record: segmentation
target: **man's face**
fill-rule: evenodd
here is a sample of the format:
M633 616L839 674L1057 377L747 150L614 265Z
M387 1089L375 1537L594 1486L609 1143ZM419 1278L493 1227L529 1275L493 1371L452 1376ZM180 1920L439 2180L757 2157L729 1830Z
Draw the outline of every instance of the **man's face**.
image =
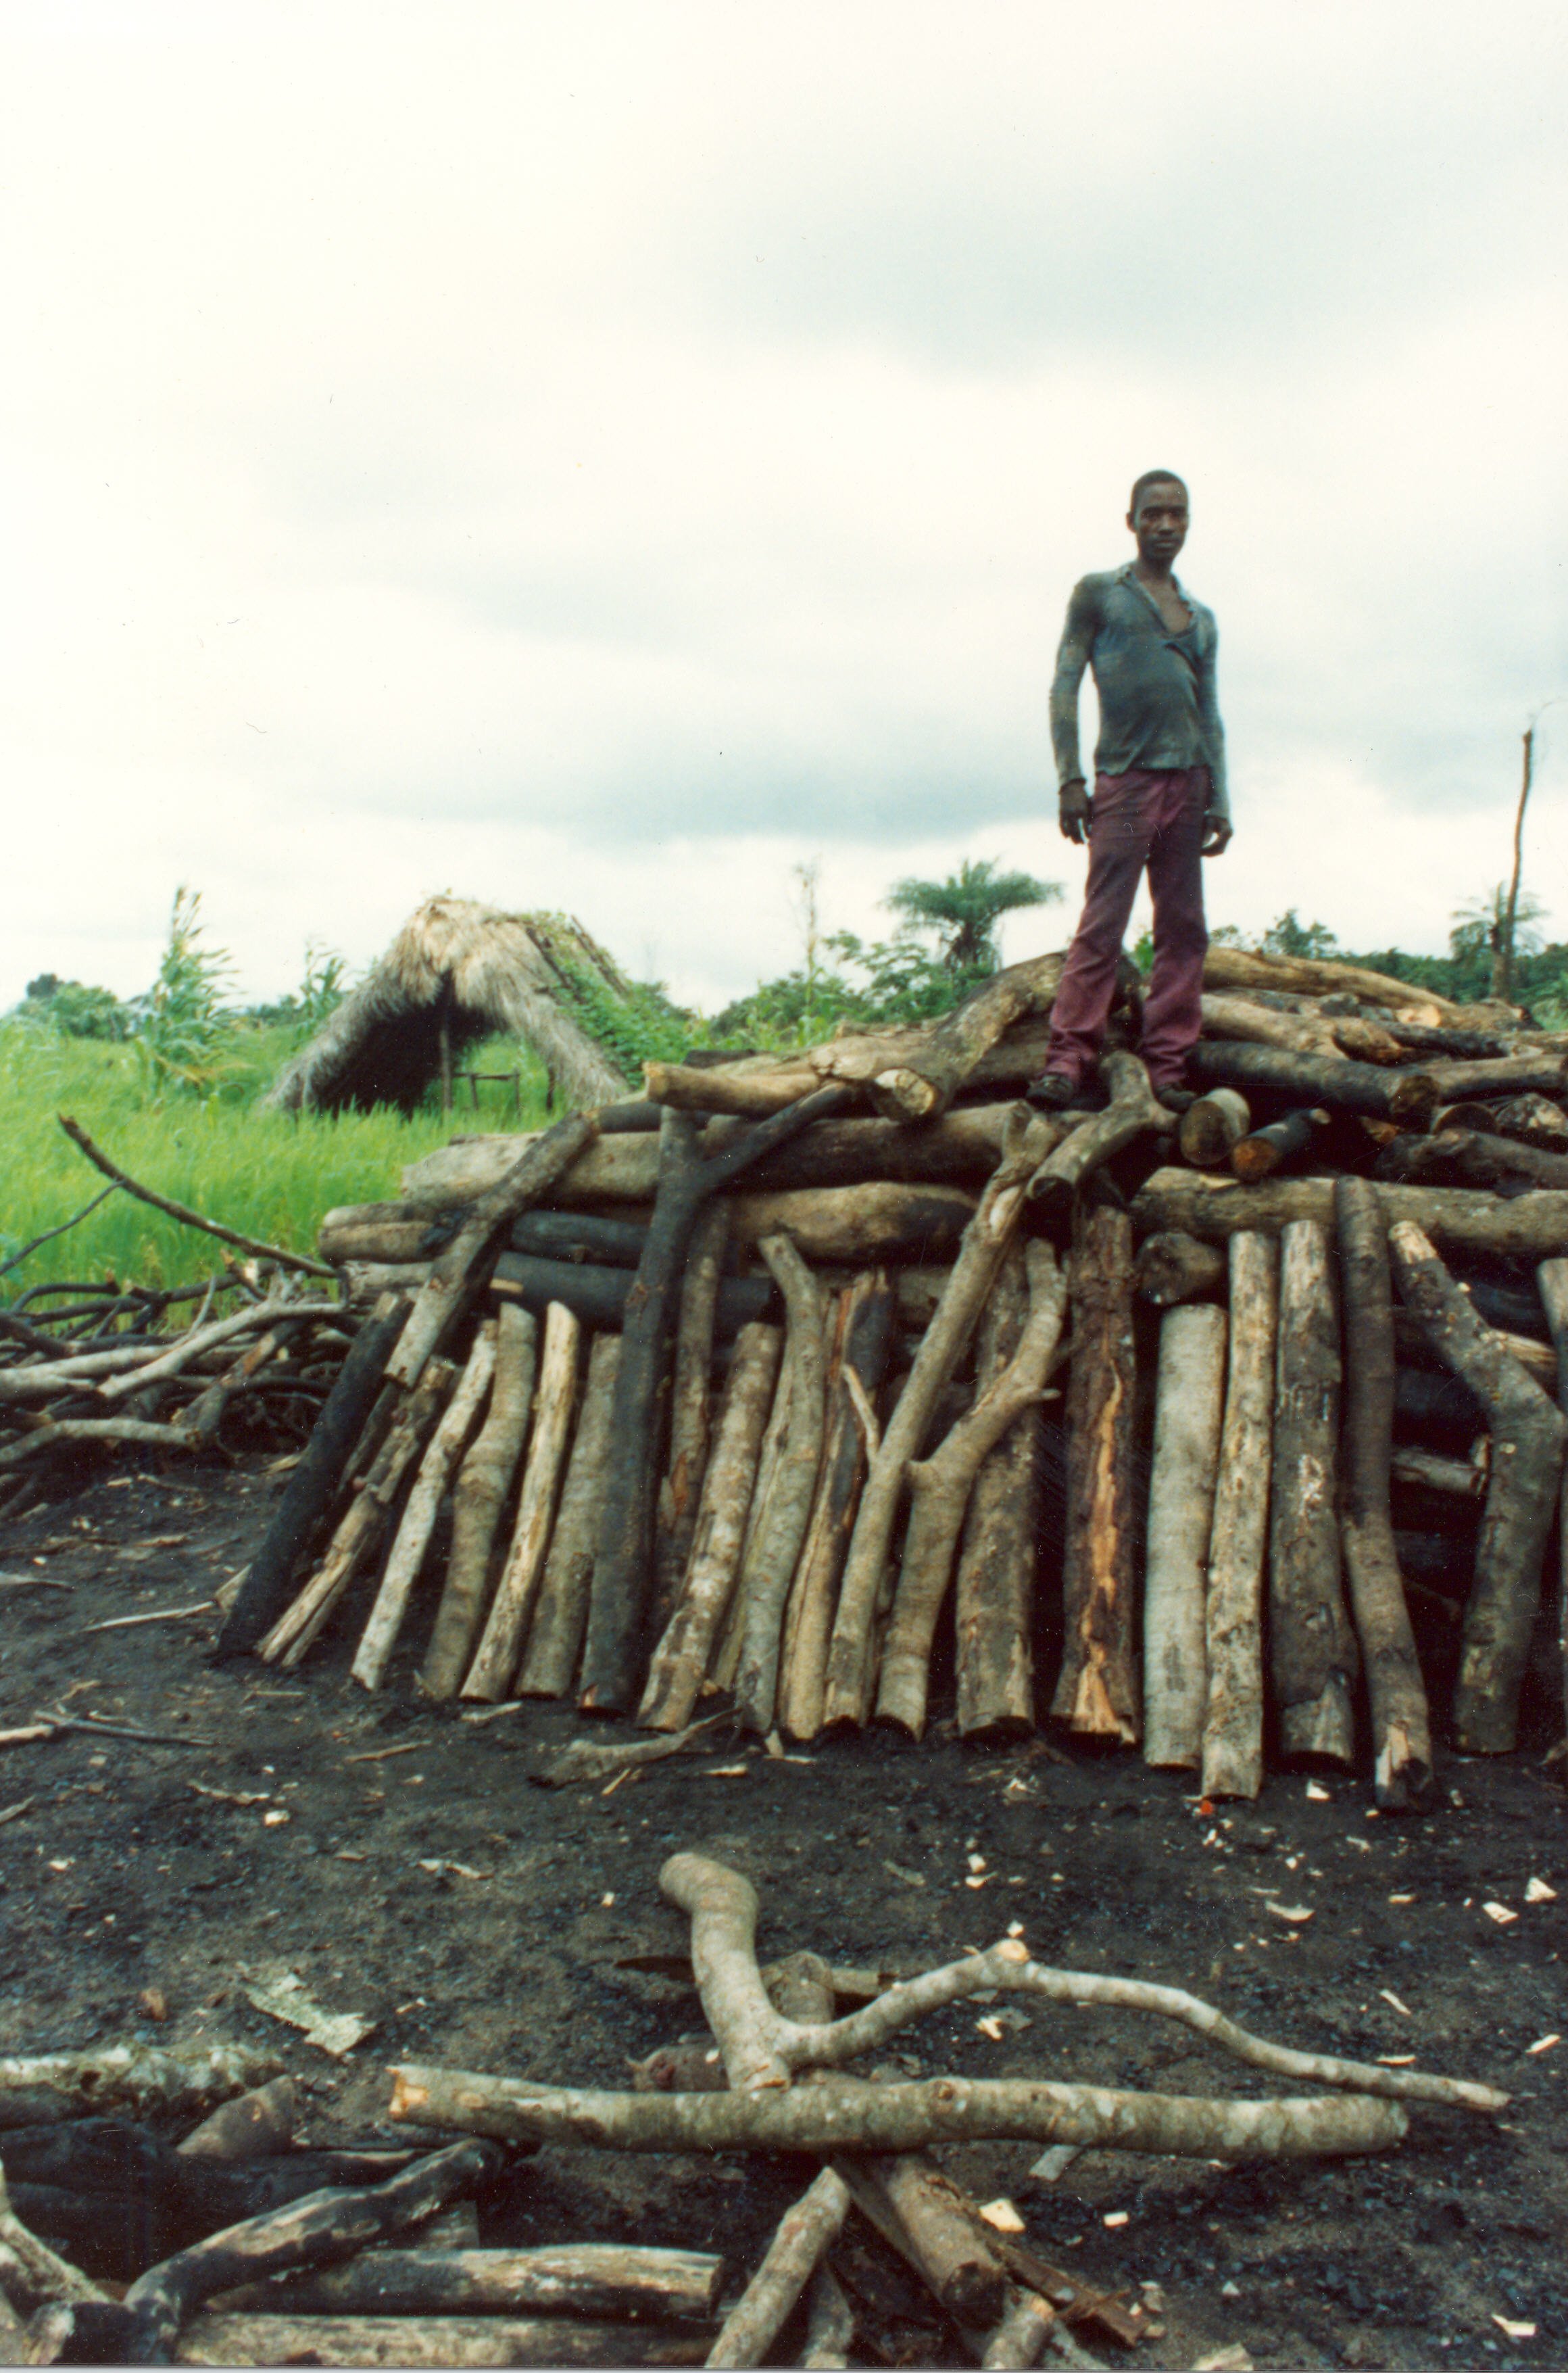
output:
M1167 569L1184 544L1189 524L1188 496L1176 481L1156 481L1141 494L1136 512L1129 514L1127 522L1136 537L1140 557L1148 565Z

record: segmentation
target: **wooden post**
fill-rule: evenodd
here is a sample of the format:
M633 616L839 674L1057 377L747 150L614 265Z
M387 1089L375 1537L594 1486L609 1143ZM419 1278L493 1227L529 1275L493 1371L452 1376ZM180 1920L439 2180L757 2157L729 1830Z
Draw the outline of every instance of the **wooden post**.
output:
M1200 1760L1207 1692L1205 1591L1224 1410L1227 1327L1225 1313L1214 1304L1190 1303L1169 1311L1161 1327L1155 1442L1147 1529L1144 1654L1145 1762L1157 1767L1190 1768Z
M809 1521L822 1455L826 1393L823 1297L819 1286L787 1237L765 1239L760 1248L784 1298L789 1317L784 1367L789 1386L789 1411L773 1486L746 1559L744 1634L736 1689L737 1713L744 1727L763 1734L773 1727L782 1630L786 1602Z
M970 1737L1031 1730L1034 1720L1033 1616L1043 1447L1039 1409L1026 1409L986 1457L973 1484L958 1561L955 1602L957 1716L960 1736ZM1011 1362L1022 1338L1028 1309L1028 1278L1021 1249L1014 1245L981 1323L976 1357L977 1395L982 1397Z
M1278 1252L1273 1238L1244 1230L1231 1236L1228 1378L1212 1529L1205 1622L1208 1683L1203 1728L1202 1785L1205 1796L1257 1797L1263 1781L1262 1596L1271 1481L1278 1293Z
M512 1541L479 1646L461 1689L463 1698L496 1702L506 1694L521 1657L547 1549L576 1392L579 1321L560 1304L552 1304L546 1318L535 1415Z
M1335 1181L1335 1206L1345 1335L1344 1478L1342 1537L1352 1602L1366 1672L1372 1720L1375 1786L1378 1806L1390 1810L1417 1809L1432 1794L1432 1755L1427 1701L1394 1543L1390 1501L1395 1358L1387 1226L1375 1186L1364 1178L1342 1176Z
M656 1541L655 1624L661 1629L673 1607L689 1558L709 1446L711 1374L717 1300L729 1235L729 1204L725 1198L714 1198L696 1222L682 1285L677 1330L668 1471L661 1490Z
M1518 1699L1540 1596L1543 1557L1559 1495L1568 1420L1475 1314L1420 1230L1401 1222L1389 1230L1389 1245L1401 1297L1420 1316L1432 1346L1489 1410L1493 1447L1492 1476L1476 1556L1474 1582L1467 1607L1454 1712L1457 1741L1466 1752L1511 1753L1516 1742Z
M453 1494L453 1529L446 1583L421 1675L422 1690L434 1699L453 1698L467 1669L487 1607L493 1547L521 1452L532 1403L536 1363L537 1319L517 1304L504 1303L497 1312L494 1374L488 1415L465 1460Z
M1196 1168L1217 1169L1225 1163L1237 1143L1248 1135L1251 1123L1248 1104L1237 1090L1217 1087L1196 1100L1179 1118L1177 1140L1184 1160Z
M1321 1758L1350 1765L1354 1754L1353 1686L1359 1659L1342 1596L1336 1504L1337 1449L1342 1373L1339 1326L1327 1230L1313 1221L1296 1221L1283 1232L1270 1554L1271 1664L1283 1752L1289 1759Z
M1559 1362L1558 1407L1568 1413L1568 1258L1561 1257L1539 1264L1536 1279L1551 1327ZM1558 1613L1559 1654L1562 1687L1564 1728L1568 1733L1568 1469L1566 1469L1560 1507L1560 1558Z
M517 1696L562 1697L571 1689L586 1625L605 1462L610 1440L616 1375L621 1349L619 1336L600 1335L592 1340L578 1423L516 1691Z
M1132 1467L1134 1372L1132 1227L1125 1212L1102 1207L1081 1215L1070 1267L1073 1342L1067 1411L1069 1432L1066 1534L1063 1570L1065 1648L1051 1711L1080 1735L1134 1745L1139 1737L1140 1712L1133 1598L1135 1513Z

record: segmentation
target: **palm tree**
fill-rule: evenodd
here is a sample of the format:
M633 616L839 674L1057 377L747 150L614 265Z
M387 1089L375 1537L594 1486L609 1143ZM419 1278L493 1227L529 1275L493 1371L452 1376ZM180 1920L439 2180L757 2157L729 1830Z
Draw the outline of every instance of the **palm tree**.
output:
M995 929L1005 913L1059 900L1063 895L1061 883L1043 882L1023 871L999 872L1000 859L965 860L941 883L909 877L894 885L884 903L908 928L934 929L942 936L942 962L954 972L994 972L1000 960Z

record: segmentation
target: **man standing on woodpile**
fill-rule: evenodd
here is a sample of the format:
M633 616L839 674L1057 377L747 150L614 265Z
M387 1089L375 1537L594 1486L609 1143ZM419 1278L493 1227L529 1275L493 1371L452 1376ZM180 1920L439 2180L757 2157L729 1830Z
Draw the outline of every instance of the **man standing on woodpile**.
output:
M1046 1070L1028 1092L1032 1101L1050 1109L1074 1105L1098 1060L1111 1007L1124 933L1141 879L1147 871L1154 909L1154 962L1143 1011L1141 1050L1156 1093L1174 1110L1192 1100L1183 1085L1187 1055L1200 1035L1202 964L1207 944L1201 859L1222 854L1232 836L1216 686L1217 630L1213 613L1187 594L1171 570L1189 532L1189 497L1183 480L1163 469L1144 473L1133 485L1127 522L1137 542L1137 557L1121 569L1085 577L1072 592L1051 695L1051 724L1060 786L1060 825L1065 837L1090 849L1085 905L1053 1007ZM1078 696L1086 666L1093 672L1100 709L1094 795L1088 793L1079 757Z

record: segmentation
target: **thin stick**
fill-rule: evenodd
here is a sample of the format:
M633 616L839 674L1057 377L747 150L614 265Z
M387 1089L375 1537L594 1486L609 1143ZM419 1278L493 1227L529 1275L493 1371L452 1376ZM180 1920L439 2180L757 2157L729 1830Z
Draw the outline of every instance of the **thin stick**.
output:
M178 1222L203 1231L251 1254L276 1261L279 1265L330 1279L336 1275L330 1266L226 1227L139 1184L113 1163L72 1116L59 1115L61 1128L89 1161L117 1186Z
M113 1182L102 1190L71 1218L37 1236L0 1265L0 1278L17 1267L44 1245L74 1228L99 1208L117 1188L118 1182Z
M85 1627L75 1636L87 1637L97 1633L164 1622L185 1620L210 1610L215 1606L215 1600L208 1599L182 1608L169 1608L111 1619Z
M711 2367L748 2367L761 2365L801 2293L842 2229L851 2199L843 2181L830 2168L823 2168L804 2195L784 2215L761 2266L724 2324L705 2363Z
M147 1385L180 1373L192 1359L238 1335L259 1328L265 1329L279 1319L301 1321L341 1316L341 1305L335 1303L292 1303L276 1301L256 1304L205 1327L194 1327L166 1352L129 1375L115 1378L98 1388L102 1398L111 1402L132 1393L139 1392Z

